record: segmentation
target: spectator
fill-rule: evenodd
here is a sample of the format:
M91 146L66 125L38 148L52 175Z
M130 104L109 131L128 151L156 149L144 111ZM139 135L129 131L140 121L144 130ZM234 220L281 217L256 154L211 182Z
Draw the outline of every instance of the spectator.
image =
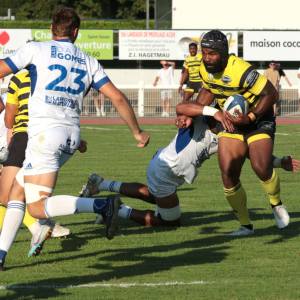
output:
M161 79L163 85L174 85L174 74L175 64L174 62L160 61L163 67L159 70L154 83L153 86L156 86L159 79ZM162 89L161 91L162 105L162 116L165 117L169 117L169 114L170 100L172 97L173 90L171 89Z
M267 78L273 85L276 89L278 93L280 75L279 77L279 73L275 68L276 64L274 60L270 62L269 66L270 68L265 70L263 76ZM276 104L273 105L274 111L274 116L276 116L276 110L277 112Z
M292 88L292 85L287 77L285 73L280 67L280 63L278 62L276 62L275 69L276 70L280 73L279 74L280 78L283 76L288 84L290 88L291 86Z

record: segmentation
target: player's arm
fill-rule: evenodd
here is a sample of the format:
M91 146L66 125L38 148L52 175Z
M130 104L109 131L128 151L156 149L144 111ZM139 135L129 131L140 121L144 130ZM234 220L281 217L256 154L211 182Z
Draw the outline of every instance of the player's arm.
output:
M5 126L10 129L13 128L13 127L15 123L15 117L18 112L18 105L13 104L9 103L7 103L6 106L5 117L4 115Z
M5 77L10 74L14 72L12 70L9 66L4 60L0 60L0 78Z
M196 102L197 102L203 105L207 105L207 106L211 104L214 100L215 99L215 95L212 93L206 88L205 87L205 83L203 83L204 85L199 94L196 100Z
M0 98L0 113L2 113L5 108L4 104L1 97Z
M272 155L272 162L273 168L281 168L287 171L293 171L294 173L298 173L299 169L300 163L299 161L293 158L293 156L284 156L281 158Z
M215 108L203 105L199 103L195 102L186 101L181 103L176 106L176 112L178 116L181 115L185 115L189 117L195 117L199 115L212 116L218 121L221 122L225 129L231 132L233 131L233 127L231 123L225 118L223 113L219 110ZM179 126L175 123L177 127Z
M179 91L178 89L179 93L180 93L182 89L182 87L184 83L187 79L189 75L189 73L188 68L185 68L185 70L182 75L181 78L179 90L180 89Z
M77 150L81 153L85 153L87 150L87 142L84 140L80 140L79 146L78 146Z
M110 99L112 103L116 108L122 118L131 130L134 135L135 139L140 142L137 147L146 147L149 142L149 133L140 129L132 107L129 102L126 96L120 91L109 81L100 87L99 91L101 92Z

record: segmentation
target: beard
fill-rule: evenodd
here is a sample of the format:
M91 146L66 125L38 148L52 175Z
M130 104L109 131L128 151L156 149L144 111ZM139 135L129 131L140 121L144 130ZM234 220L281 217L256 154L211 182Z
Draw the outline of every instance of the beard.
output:
M217 73L222 71L222 61L221 59L219 60L215 63L214 64L210 63L205 63L207 62L203 61L205 68L207 72L212 74Z

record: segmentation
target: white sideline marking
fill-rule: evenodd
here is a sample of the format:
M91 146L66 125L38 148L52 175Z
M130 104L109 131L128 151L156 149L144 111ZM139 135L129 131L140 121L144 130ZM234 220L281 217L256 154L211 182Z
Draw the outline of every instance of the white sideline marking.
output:
M161 286L185 285L190 285L211 284L216 282L195 281L193 282L176 282L154 283L143 283L111 284L94 284L72 285L38 285L34 286L20 285L4 286L0 286L0 290L4 290L25 289L34 289L47 288L51 289L56 288L56 289L69 288L84 288L105 287L118 287L125 288L139 286L148 286L152 287Z
M93 127L87 127L81 126L82 129L88 129L103 130L112 130L116 131L117 130L119 131L120 129L109 128ZM144 129L142 130L149 131L157 131L161 132L172 131L177 132L177 130L176 129L172 130L162 130L156 129L158 130L152 129ZM125 129L121 129L124 130L128 131L131 129L127 128L123 128Z

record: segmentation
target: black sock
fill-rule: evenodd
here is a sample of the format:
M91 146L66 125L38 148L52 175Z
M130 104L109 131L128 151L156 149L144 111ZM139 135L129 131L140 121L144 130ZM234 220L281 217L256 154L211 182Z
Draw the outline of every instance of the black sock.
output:
M271 204L272 208L276 207L277 206L282 205L282 204L281 200L278 204L274 205Z
M253 228L253 225L251 224L247 225L241 225L244 227L250 230L254 229Z

